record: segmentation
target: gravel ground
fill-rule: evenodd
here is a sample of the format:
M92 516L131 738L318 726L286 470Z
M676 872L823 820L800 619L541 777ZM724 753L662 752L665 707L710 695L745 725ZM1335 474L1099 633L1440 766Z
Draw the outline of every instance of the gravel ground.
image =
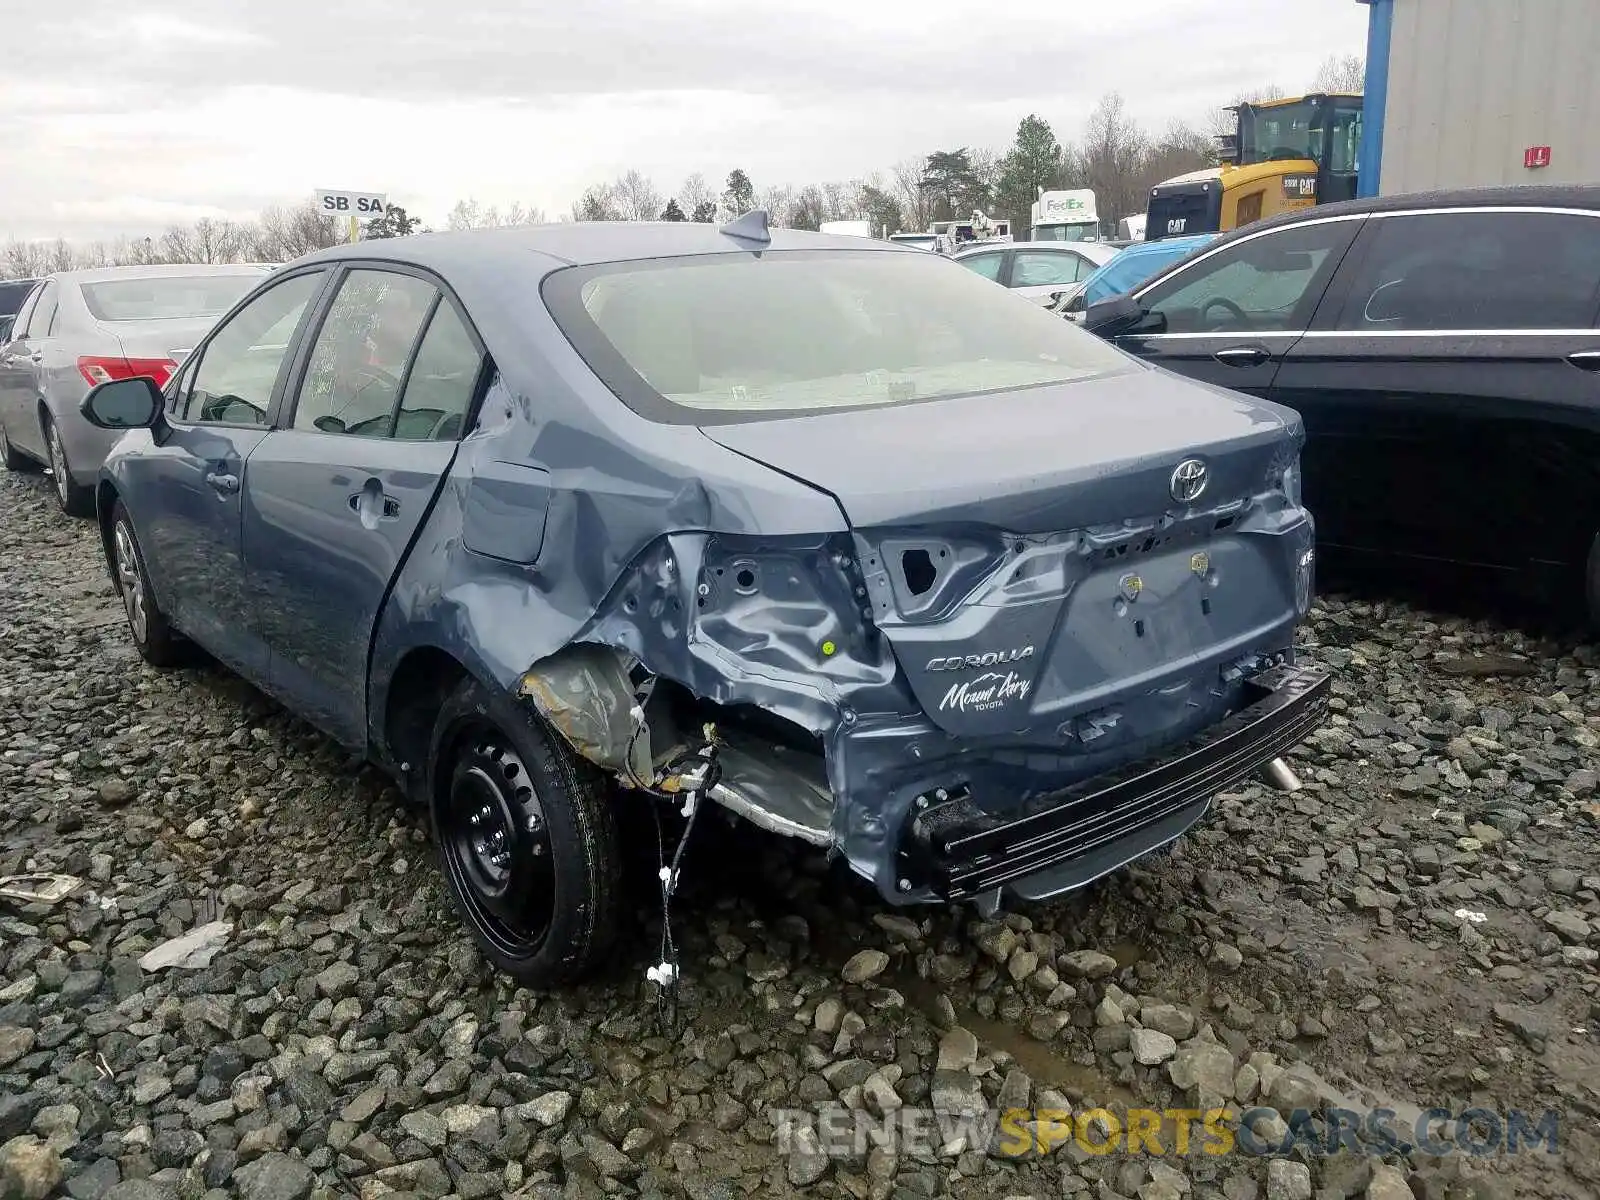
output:
M131 650L89 525L54 512L43 476L0 477L0 873L59 870L84 879L81 891L53 907L0 902L0 1195L128 1199L238 1195L260 1200L346 1195L1029 1197L1424 1200L1600 1194L1600 794L1600 649L1393 605L1325 598L1304 637L1306 654L1339 670L1334 721L1294 757L1308 787L1292 795L1253 787L1220 798L1210 819L1173 850L1063 902L980 922L971 910L897 912L799 846L744 829L697 828L674 921L684 974L678 1026L662 1024L643 968L655 960L653 827L639 868L640 918L612 978L555 996L514 989L485 968L445 905L426 836L382 780L235 678L213 668L156 674ZM990 1145L882 1148L829 1162L803 1130L781 1154L771 1110L840 1102L871 1114L920 1105L1257 1107L1251 1127L1276 1140L1295 1108L1560 1110L1559 1153L1407 1155L1092 1154L1073 1142L1018 1160ZM208 965L140 968L145 952L212 921L225 923Z

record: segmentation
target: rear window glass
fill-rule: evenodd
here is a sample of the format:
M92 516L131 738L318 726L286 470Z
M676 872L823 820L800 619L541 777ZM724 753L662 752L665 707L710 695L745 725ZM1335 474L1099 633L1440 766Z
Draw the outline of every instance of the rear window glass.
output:
M919 401L1067 382L1134 368L1124 356L1091 334L942 257L884 252L787 251L750 255L714 255L572 268L552 274L544 289L553 316L596 374L632 408L655 419L705 424Z
M233 306L262 276L253 274L227 274L223 275L167 276L114 280L82 284L81 288L85 304L95 319L108 322L190 318L218 315Z

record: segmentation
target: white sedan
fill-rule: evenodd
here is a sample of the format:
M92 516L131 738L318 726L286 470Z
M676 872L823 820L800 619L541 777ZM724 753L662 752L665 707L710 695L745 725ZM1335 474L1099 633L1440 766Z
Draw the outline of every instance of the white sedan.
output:
M1050 305L1083 284L1096 269L1117 255L1118 247L1092 242L1055 243L1036 242L1013 243L972 246L953 256L953 260L1041 305Z

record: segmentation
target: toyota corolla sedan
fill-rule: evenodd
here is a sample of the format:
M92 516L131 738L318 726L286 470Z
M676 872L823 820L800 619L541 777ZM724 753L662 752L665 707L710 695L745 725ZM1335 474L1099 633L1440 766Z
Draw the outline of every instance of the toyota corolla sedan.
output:
M432 822L444 877L465 923L490 962L534 986L575 978L601 959L620 918L617 796L626 788L690 815L714 802L766 829L831 849L896 904L1046 899L1168 843L1204 814L1213 794L1262 769L1292 787L1283 755L1323 718L1328 678L1293 663L1293 632L1312 602L1312 522L1298 500L1299 421L1293 411L1156 370L969 272L883 243L770 229L759 211L727 225L586 223L424 235L334 248L282 266L223 318L161 389L149 377L103 382L83 402L89 421L122 435L99 476L97 506L108 564L142 656L167 667L193 642L392 775Z
M145 374L162 384L215 319L267 273L266 267L248 264L127 266L57 273L39 281L22 303L8 334L0 340L0 459L9 471L49 466L60 506L71 515L86 516L93 511L93 485L114 436L87 423L78 408L90 386L108 380Z

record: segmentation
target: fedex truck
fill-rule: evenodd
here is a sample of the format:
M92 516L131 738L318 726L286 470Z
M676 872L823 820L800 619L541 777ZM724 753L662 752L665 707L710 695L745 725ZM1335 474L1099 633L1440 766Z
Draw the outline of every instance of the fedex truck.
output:
M1099 221L1096 207L1095 194L1092 189L1042 190L1031 208L1031 241L1100 241Z

